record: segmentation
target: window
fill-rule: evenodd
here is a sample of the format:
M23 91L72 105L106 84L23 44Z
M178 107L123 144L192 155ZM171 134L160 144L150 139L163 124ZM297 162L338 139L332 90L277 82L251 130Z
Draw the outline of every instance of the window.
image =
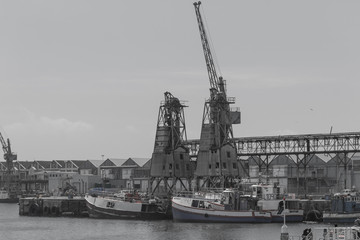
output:
M172 164L170 162L169 167L170 171L172 168Z
M229 151L227 151L227 158L230 158L231 156L231 155Z
M180 154L180 160L183 160L184 158L183 154Z
M115 204L114 202L107 202L107 203L106 207L109 208L114 208Z
M211 169L211 164L209 164L209 169Z
M220 163L218 162L216 162L216 168L217 170L220 166Z
M233 169L237 169L237 164L235 163L233 163Z
M221 164L223 165L223 169L226 169L227 168L226 163Z
M355 146L359 145L359 138L357 136L354 140L354 145L357 145Z
M275 141L275 149L278 150L280 149L280 141Z
M192 203L192 207L196 207L197 209L199 201L197 200L193 200Z

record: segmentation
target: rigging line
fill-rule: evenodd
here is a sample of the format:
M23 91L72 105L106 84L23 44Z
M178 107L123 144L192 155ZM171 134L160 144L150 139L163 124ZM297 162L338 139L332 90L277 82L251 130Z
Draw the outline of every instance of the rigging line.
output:
M202 12L202 16L204 16L205 28L209 41L209 43L213 57L216 67L219 72L219 75L217 76L222 76L222 73L218 61L215 49L214 50L214 45L212 40L209 28L207 23L206 14L204 14L203 5L200 9ZM215 80L218 81L218 79Z

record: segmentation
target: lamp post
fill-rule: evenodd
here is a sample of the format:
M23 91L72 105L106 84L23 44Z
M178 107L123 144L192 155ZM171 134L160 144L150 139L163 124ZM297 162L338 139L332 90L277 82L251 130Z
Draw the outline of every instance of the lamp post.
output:
M283 217L284 215L283 220L284 218L283 226L281 228L281 235L280 239L283 240L289 240L289 235L288 230L286 224L286 212L285 197L283 197Z

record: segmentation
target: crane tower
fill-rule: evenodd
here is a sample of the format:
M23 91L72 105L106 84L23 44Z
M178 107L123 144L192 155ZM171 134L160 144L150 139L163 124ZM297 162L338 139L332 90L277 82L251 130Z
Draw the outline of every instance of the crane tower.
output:
M231 184L234 178L237 178L239 174L237 160L237 152L233 138L232 124L236 123L240 123L240 111L231 111L230 104L235 103L235 98L228 98L226 92L226 81L220 76L218 77L210 48L208 39L202 19L200 11L201 2L195 2L194 5L202 44L210 85L210 98L205 102L203 114L202 125L197 163L195 174L198 180L198 187L219 187L226 187Z
M154 150L152 156L150 171L151 180L150 181L150 191L152 194L157 190L159 190L159 185L163 182L164 189L163 193L172 193L178 181L185 190L191 189L190 180L192 176L190 162L189 151L183 142L187 140L185 124L184 107L186 107L179 99L175 97L169 92L164 92L165 100L161 104L159 110ZM187 184L182 180L186 180Z

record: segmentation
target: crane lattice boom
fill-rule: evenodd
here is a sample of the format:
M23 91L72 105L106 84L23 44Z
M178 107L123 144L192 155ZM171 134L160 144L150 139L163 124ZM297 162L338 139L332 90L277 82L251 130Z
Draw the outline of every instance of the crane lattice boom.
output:
M215 91L220 92L226 94L225 91L224 82L222 78L223 77L218 77L215 66L210 47L209 43L202 18L201 16L200 9L201 2L200 1L194 3L197 20L202 44L203 50L207 68L209 78L210 82L211 91L217 90Z

